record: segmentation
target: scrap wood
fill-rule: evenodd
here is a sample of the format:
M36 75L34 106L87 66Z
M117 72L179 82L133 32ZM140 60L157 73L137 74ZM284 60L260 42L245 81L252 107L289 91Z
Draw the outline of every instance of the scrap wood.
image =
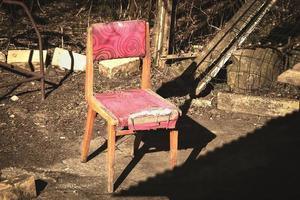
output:
M195 74L195 79L200 80L196 89L196 95L198 95L205 87L210 80L217 75L217 74L227 61L230 57L232 53L236 50L238 46L242 44L269 9L273 6L276 0L265 1L261 0L253 0L251 1L247 1L231 20L227 24L215 37L206 47L203 52L194 61L197 66L197 70Z

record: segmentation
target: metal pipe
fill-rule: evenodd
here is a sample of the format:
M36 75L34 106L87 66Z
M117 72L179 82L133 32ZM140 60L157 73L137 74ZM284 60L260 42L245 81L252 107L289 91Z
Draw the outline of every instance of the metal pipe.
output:
M26 13L30 20L36 33L38 38L39 47L40 69L40 73L41 77L40 79L41 83L41 87L42 99L43 101L45 98L45 81L44 72L43 55L42 41L41 37L40 32L39 32L36 24L26 5L21 1L7 0L3 0L3 3L12 4L18 5L22 7Z

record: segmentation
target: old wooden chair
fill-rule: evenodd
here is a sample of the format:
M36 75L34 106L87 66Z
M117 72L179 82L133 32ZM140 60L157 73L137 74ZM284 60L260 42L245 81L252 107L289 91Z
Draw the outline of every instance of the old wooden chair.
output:
M145 21L137 20L118 22L92 24L87 31L87 45L86 49L87 59L85 93L86 100L88 104L88 109L86 127L83 140L82 149L81 161L86 162L90 144L93 128L93 124L97 113L107 121L108 147L107 159L108 181L108 192L113 192L115 146L116 136L131 134L144 130L170 129L170 162L172 167L176 165L177 150L178 142L178 132L175 128L176 122L180 114L180 110L175 106L151 90L150 73L151 62L150 51L149 26ZM142 74L141 89L135 89L119 91L110 91L102 93L93 93L93 62L97 60L103 60L119 58L125 58L127 57L138 57L142 58ZM135 144L134 151L138 148Z

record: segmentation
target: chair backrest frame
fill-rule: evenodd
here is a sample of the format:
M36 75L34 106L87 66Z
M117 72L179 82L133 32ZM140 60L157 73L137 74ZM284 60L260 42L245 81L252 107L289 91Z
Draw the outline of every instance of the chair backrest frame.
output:
M94 81L93 72L94 55L93 48L93 25L92 25L87 28L87 34L86 55L87 60L86 65L86 69L85 90L85 97L87 101L92 98L94 93L93 90L93 79ZM151 64L150 43L149 28L149 24L150 23L146 22L145 39L145 54L143 58L142 67L142 71L141 88L144 89L151 89L151 82L150 78L151 74L150 75L151 69Z

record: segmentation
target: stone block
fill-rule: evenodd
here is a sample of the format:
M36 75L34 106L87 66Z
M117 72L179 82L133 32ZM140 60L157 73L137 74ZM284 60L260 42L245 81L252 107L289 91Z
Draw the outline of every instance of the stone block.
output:
M72 69L75 71L84 71L86 67L86 56L81 54L70 51L60 48L55 48L54 53L52 59L52 63L51 61L52 66L57 66L57 67L71 70Z
M6 60L6 57L4 53L0 52L0 62L4 62L5 64Z
M197 99L193 99L192 102L192 106L205 108L212 107L212 100L208 99L198 98Z
M9 50L8 52L7 59L7 63L13 65L32 71L39 71L40 69L40 63L39 54L39 50ZM44 65L45 65L47 53L47 50L43 50L43 61Z
M295 111L299 111L300 104L298 100L294 100L279 98L272 98L256 96L243 95L239 94L227 93L219 92L217 98L217 109L233 112L252 114L256 115L265 116L283 116L287 114Z
M117 75L121 74L125 74L125 75L133 73L137 71L138 71L139 67L141 63L140 58L136 57L132 57L134 58L123 58L115 59L100 61L99 64L99 70L100 74L105 76L109 78L111 78Z
M23 175L12 178L11 178L0 183L0 199L3 200L14 200L25 199L29 199L33 198L37 196L36 190L35 179L33 176L27 175Z

